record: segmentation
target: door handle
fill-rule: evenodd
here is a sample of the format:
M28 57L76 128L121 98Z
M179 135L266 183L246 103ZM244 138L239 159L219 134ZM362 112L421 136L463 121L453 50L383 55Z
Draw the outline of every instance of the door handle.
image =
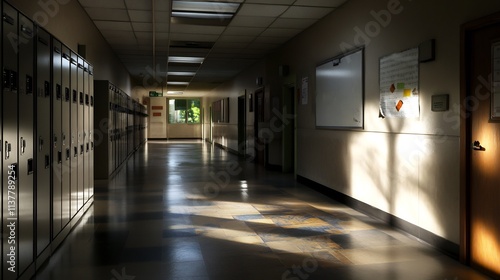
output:
M477 141L474 141L472 147L473 145L473 150L481 151L485 151L486 149L481 145L479 141L475 140Z

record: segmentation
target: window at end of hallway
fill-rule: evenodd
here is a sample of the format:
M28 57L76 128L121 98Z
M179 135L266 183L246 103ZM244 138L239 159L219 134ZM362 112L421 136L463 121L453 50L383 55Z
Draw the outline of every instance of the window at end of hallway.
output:
M199 124L200 122L201 112L200 99L169 99L169 124L181 124L185 123L192 124Z

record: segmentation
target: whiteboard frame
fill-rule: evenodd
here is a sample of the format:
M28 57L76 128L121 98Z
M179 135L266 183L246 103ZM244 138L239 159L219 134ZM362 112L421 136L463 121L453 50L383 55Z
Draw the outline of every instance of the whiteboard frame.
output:
M317 129L325 129L358 130L364 130L364 114L365 92L365 61L364 63L365 50L364 46L363 46L341 54L329 59L322 62L316 65L315 82L316 89L315 92L315 125ZM334 122L330 125L324 125L322 124L318 125L318 96L319 92L318 85L318 74L317 72L319 68L328 64L332 64L332 68L334 62L340 62L344 59L350 56L358 53L359 51L361 54L360 71L359 75L361 80L360 86L359 93L353 93L357 94L354 101L359 102L356 106L356 110L359 110L360 116L359 122L353 122L348 124L343 121L339 122Z

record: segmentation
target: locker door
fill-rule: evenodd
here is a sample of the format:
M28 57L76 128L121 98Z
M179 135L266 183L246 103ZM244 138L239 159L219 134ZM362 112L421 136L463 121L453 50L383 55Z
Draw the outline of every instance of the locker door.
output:
M83 75L83 82L82 86L84 99L83 110L83 136L84 152L83 157L84 169L83 173L84 177L83 194L83 205L87 202L89 198L89 161L90 143L89 139L90 135L89 122L89 109L90 103L89 86L88 82L89 78L88 69L88 63L85 61L83 61L84 70Z
M109 104L109 108L108 113L109 117L108 128L109 139L108 144L109 149L108 154L108 166L109 170L108 171L108 175L111 175L113 173L115 164L115 140L114 125L115 121L114 110L114 88L110 83L109 85L108 96Z
M34 199L34 148L35 144L34 119L34 49L35 42L34 37L34 27L32 22L24 16L20 15L19 22L19 35L23 43L19 45L19 128L19 176L19 231L19 273L25 271L34 260Z
M70 191L71 195L70 208L70 213L72 219L78 211L78 154L79 156L78 136L78 86L77 88L78 82L77 76L78 70L78 58L75 53L71 52L70 75L70 99L71 97L70 112L71 115L70 120L70 172L71 173L70 180Z
M37 144L36 188L36 239L37 255L42 254L49 244L51 235L51 199L50 195L51 189L50 169L51 165L50 142L51 138L50 105L51 86L50 67L51 48L50 47L50 36L45 30L38 28L37 37L38 35L37 44L37 98L36 100L37 112L36 122L37 132L36 138Z
M79 211L83 205L84 181L85 183L84 176L84 138L84 90L83 86L84 80L84 70L83 59L78 56L77 82L78 98L78 156L78 177L77 192L78 190L77 205Z
M51 98L52 110L52 133L51 144L53 162L52 163L52 205L53 233L52 238L55 238L62 228L62 147L62 97L63 93L62 86L62 74L61 70L62 54L62 43L53 38L52 43L52 94Z
M71 54L69 49L65 46L63 46L62 73L62 88L63 92L62 105L62 150L63 154L62 173L62 224L63 229L69 222L70 218L70 200L71 192L70 188L71 184L71 175L70 171L71 165L71 118L71 93L70 76Z
M3 116L3 135L2 148L3 152L2 161L2 169L3 179L2 183L3 193L3 223L2 230L4 231L3 248L4 263L3 268L3 279L13 279L17 278L18 248L18 209L19 205L18 194L19 190L18 181L18 121L18 63L17 59L18 45L12 40L12 36L18 37L18 16L17 11L8 4L4 3L3 12L3 25L2 38L4 43L3 52L3 69L2 84L3 106L2 110Z
M90 129L89 136L90 147L89 158L89 197L92 197L94 193L94 163L95 165L94 158L95 139L94 126L94 86L93 67L89 64L89 83L88 81L89 89L90 100L89 109L89 131Z

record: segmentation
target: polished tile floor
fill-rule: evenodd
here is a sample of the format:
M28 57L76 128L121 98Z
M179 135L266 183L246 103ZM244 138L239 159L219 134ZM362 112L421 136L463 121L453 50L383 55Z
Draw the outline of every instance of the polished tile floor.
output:
M334 201L294 181L293 176L266 170L211 145L197 141L180 141L154 142L150 141L130 159L113 180L96 183L95 201L80 223L37 275L35 279L110 279L115 280L190 279L232 280L257 279L261 280L346 279L434 279L438 280L483 279L487 278L413 238Z

